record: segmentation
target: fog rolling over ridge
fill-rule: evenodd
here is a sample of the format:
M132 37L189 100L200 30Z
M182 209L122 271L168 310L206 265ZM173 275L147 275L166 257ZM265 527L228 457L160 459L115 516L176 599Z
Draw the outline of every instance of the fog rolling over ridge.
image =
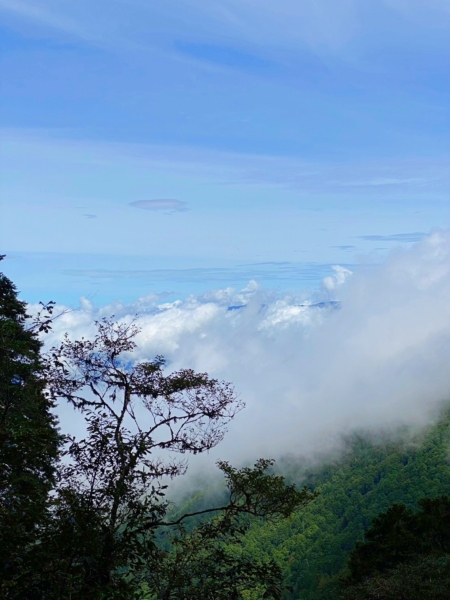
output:
M119 303L100 308L83 299L79 308L58 319L47 341L51 345L67 331L71 337L89 336L93 331L93 320L114 314L117 319L129 322L136 314L140 330L136 359L150 359L161 353L169 360L168 369L189 367L232 382L247 406L230 425L225 440L206 458L211 463L220 456L237 464L263 456L278 458L288 453L315 454L335 448L342 434L355 429L394 430L401 425L425 425L434 419L442 402L450 399L450 232L435 231L407 250L396 250L382 265L358 268L353 274L337 266L334 275L324 280L320 291L309 299L299 295L284 295L261 289L253 282L240 292L226 288L168 304L156 294L127 305ZM63 430L71 421L70 408L60 407Z

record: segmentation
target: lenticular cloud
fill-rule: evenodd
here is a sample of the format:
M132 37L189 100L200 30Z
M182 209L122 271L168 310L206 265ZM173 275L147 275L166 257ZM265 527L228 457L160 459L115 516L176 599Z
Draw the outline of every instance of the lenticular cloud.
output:
M395 252L383 265L360 268L353 273L337 266L333 275L324 280L321 289L308 297L303 294L283 294L261 289L252 281L244 290L223 289L167 303L156 293L129 305L118 303L98 309L84 299L78 309L66 314L57 321L47 343L55 343L67 330L71 337L89 336L93 331L93 320L114 314L118 320L131 321L135 316L141 329L138 339L137 359L151 359L157 354L166 355L170 369L189 367L232 382L248 407L235 418L225 442L212 454L237 461L296 452L318 452L334 447L339 436L354 429L392 430L401 425L422 426L434 418L441 403L450 399L450 234L436 231L408 250Z

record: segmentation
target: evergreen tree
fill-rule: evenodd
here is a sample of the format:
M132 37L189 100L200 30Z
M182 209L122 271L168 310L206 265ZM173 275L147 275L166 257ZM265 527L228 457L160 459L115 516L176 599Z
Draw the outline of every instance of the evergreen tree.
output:
M348 564L349 573L343 580L343 584L346 589L341 600L356 600L360 598L387 600L433 600L450 598L450 497L442 496L434 499L426 498L419 501L420 511L415 513L402 504L395 504L387 511L375 519L370 529L365 533L365 542L357 544L355 548L350 554Z
M47 514L49 491L54 483L56 462L61 439L57 429L55 418L51 411L53 403L45 392L44 367L40 354L41 346L36 330L48 328L48 320L37 327L27 327L26 305L18 299L16 287L4 274L0 272L0 595L4 598L26 598L24 590L28 589L33 568L34 544L39 540L39 533Z

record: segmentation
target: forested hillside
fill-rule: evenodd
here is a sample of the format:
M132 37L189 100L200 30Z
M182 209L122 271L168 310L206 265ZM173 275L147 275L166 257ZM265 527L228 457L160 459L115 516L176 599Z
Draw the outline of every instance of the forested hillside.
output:
M255 522L246 537L244 551L255 557L276 559L283 570L285 584L288 589L283 597L287 600L331 600L339 597L338 584L339 577L345 567L349 551L353 549L356 541L360 540L375 517L397 502L402 502L412 509L418 509L418 499L450 494L450 410L445 409L438 424L415 436L408 436L407 441L374 442L357 435L347 441L345 453L335 461L305 472L302 462L291 459L279 464L288 479L300 485L306 484L320 494L315 500L288 520L277 523ZM205 494L200 492L185 501L181 509L198 507L208 502Z

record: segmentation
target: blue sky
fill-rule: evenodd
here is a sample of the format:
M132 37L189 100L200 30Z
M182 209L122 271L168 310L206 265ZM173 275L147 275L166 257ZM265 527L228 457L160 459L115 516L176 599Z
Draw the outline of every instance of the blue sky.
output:
M228 285L241 286L250 278L270 287L294 289L313 287L336 264L351 266L379 262L393 247L410 245L432 229L448 229L450 222L450 69L450 8L447 0L294 1L240 0L145 2L141 0L0 0L1 27L1 184L0 239L7 272L30 301L49 298L75 304L79 296L89 296L99 303L119 299L126 301L155 292L168 291L180 295Z

